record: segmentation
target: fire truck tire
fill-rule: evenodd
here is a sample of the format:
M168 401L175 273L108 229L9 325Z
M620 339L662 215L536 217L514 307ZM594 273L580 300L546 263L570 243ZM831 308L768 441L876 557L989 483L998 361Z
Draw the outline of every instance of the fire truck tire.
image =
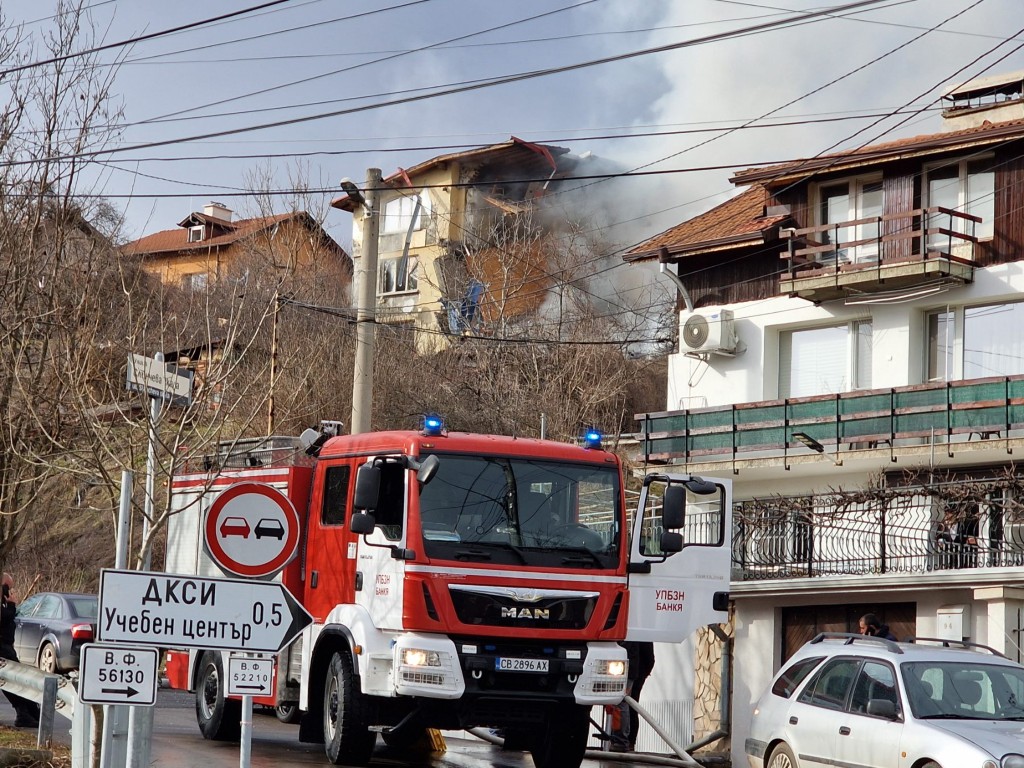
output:
M232 741L240 739L241 701L227 698L223 671L220 654L208 653L201 657L196 692L196 714L199 727L204 737L209 740Z
M332 764L363 766L369 763L376 741L376 733L369 730L369 703L365 696L359 691L350 656L344 651L333 655L327 673L324 687L323 722L326 755Z
M287 724L294 724L298 722L302 713L297 702L284 702L277 705L274 709L276 718L281 722Z
M589 719L590 707L571 704L552 711L543 734L539 735L530 751L536 768L579 768L584 758L589 734Z

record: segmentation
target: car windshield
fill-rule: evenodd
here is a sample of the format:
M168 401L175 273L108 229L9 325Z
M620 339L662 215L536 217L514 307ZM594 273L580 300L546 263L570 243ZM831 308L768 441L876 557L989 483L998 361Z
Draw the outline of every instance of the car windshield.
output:
M921 661L903 663L901 670L913 715L919 719L998 719L1013 720L1024 719L1024 668L1018 666L944 661Z
M614 467L508 458L441 455L438 473L421 489L419 502L425 552L432 558L586 568L615 566L618 561L621 511L618 473Z

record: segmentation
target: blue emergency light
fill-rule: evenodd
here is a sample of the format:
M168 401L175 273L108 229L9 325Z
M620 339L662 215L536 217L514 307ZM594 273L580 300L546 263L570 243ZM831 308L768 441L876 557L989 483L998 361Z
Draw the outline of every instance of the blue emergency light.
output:
M596 429L590 428L584 432L583 439L583 447L590 449L598 449L602 447L602 433Z
M425 414L423 421L423 428L422 433L426 436L439 436L443 434L444 428L444 423L442 418L435 414Z

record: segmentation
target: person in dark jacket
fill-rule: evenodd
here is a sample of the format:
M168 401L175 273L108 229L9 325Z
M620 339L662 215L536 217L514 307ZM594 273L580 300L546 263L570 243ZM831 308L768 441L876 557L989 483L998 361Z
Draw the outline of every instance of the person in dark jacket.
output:
M16 603L14 599L13 580L10 574L4 573L2 577L2 598L0 598L0 658L6 659L17 662L19 660L14 647L15 629ZM16 714L15 726L36 728L39 724L39 708L38 704L30 700L3 690L4 694L15 710Z
M639 701L642 689L654 666L654 653L653 642L624 641L620 643L626 650L629 664L626 694L635 701ZM612 729L610 750L616 752L633 752L635 748L639 727L639 714L624 699L623 702L612 710Z
M888 625L882 623L880 619L873 613L867 613L859 619L859 627L861 635L866 635L894 641L898 639L891 633Z

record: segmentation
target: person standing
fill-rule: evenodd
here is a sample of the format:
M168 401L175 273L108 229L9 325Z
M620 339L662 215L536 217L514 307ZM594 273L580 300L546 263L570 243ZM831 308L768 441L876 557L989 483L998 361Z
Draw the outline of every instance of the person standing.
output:
M655 659L653 642L624 641L620 643L627 651L628 663L628 674L626 693L631 699L638 702L645 682L653 669ZM631 752L635 750L639 726L639 714L624 699L618 706L613 708L611 713L612 727L610 751L617 752Z
M869 613L862 616L859 620L859 626L860 634L895 641L898 639L892 634L888 625L882 623L880 619L874 613Z
M0 658L18 662L18 657L14 647L16 606L13 579L10 574L4 572L2 578L2 598L0 598ZM16 714L15 727L39 727L39 708L38 704L30 700L3 690L4 694L15 710Z

